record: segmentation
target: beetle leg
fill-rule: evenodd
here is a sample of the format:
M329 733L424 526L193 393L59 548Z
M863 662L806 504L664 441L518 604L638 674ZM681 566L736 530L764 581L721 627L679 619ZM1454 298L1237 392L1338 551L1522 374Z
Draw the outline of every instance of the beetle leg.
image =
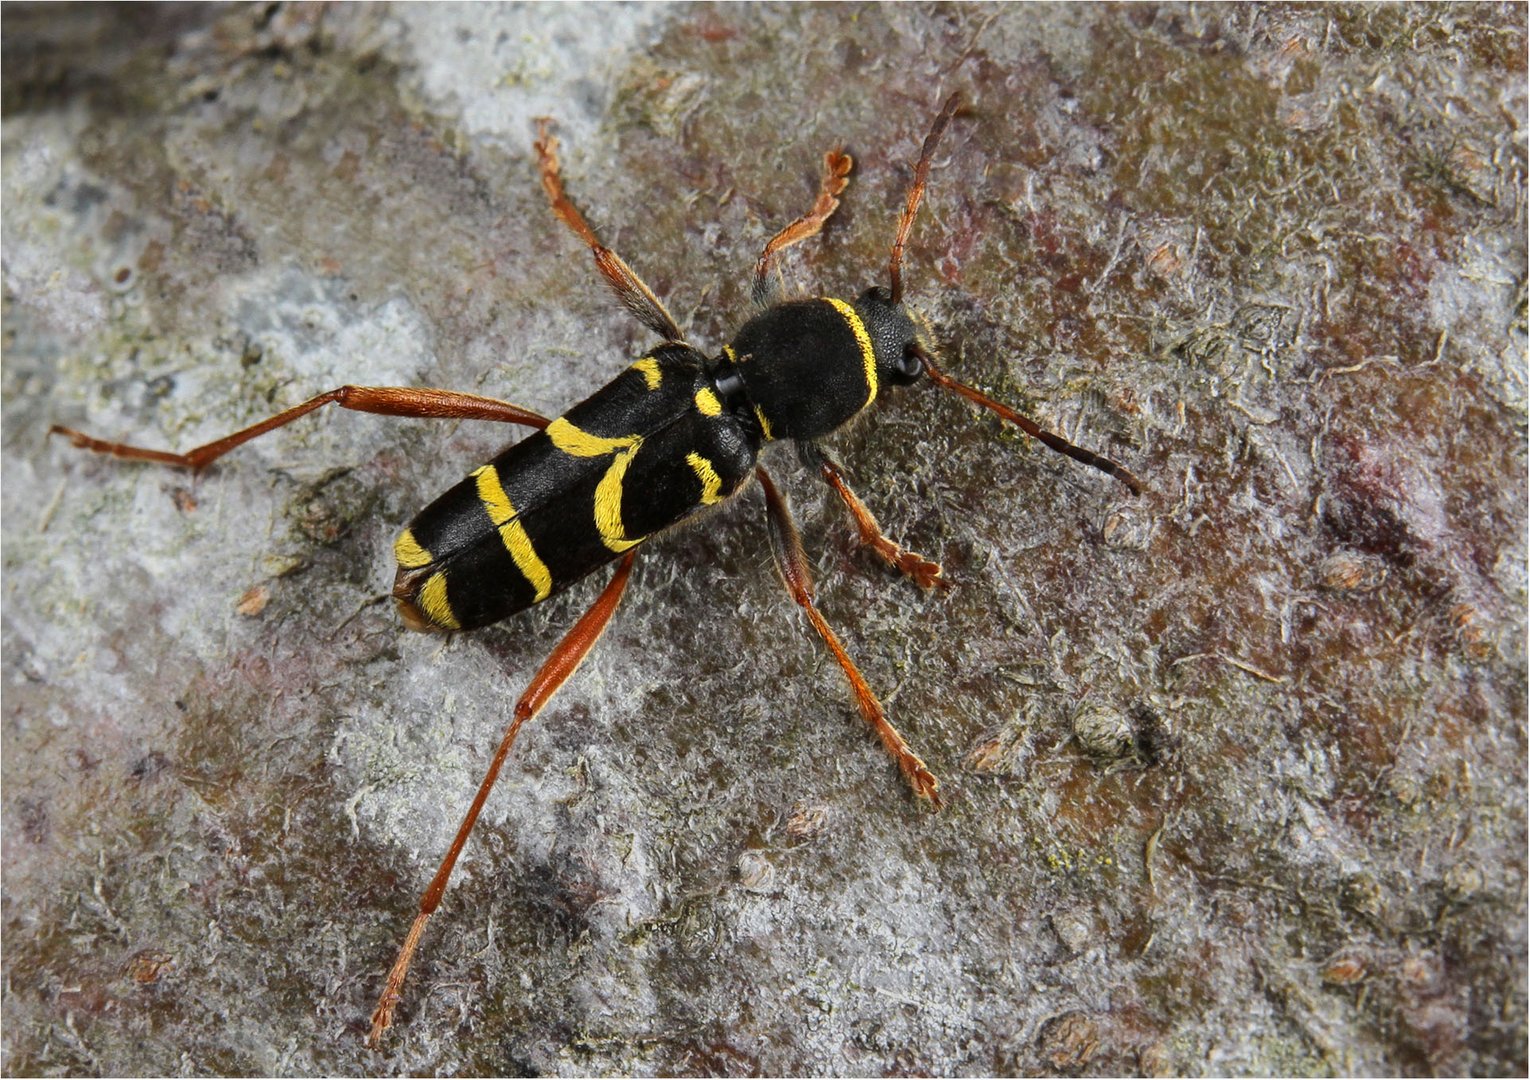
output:
M590 247L599 271L625 307L641 322L668 342L684 343L684 336L668 311L652 291L620 256L603 245L564 191L557 152L558 141L551 133L551 119L543 118L538 121L539 138L534 142L543 187L557 216Z
M940 564L904 549L884 534L875 517L850 487L841 468L821 447L809 442L799 442L800 457L810 467L817 468L821 476L842 500L854 519L859 530L861 542L880 558L923 588L950 587L944 576Z
M539 670L515 706L513 718L448 851L426 891L397 958L388 975L385 988L372 1015L368 1044L376 1048L384 1031L390 1026L412 958L427 922L440 903L457 860L498 777L503 764L522 726L536 715L580 665L608 625L620 601L636 554L633 550L623 558L610 582L562 640Z
M835 634L814 604L814 590L807 558L787 503L763 468L755 470L766 497L770 542L777 567L793 600L802 607L812 625L849 679L859 709L895 760L916 795L929 799L938 809L941 805L938 780L888 720L882 707Z
M544 428L550 421L539 414L500 400L470 394L429 388L385 388L347 385L336 388L249 427L185 453L149 449L99 439L60 425L53 425L48 433L66 435L74 446L126 459L150 461L199 471L234 448L333 402L345 409L397 417L488 420Z
M825 171L816 200L808 213L790 223L767 242L756 264L752 298L757 307L764 308L773 302L783 289L778 266L774 276L769 275L773 258L777 252L817 234L839 205L838 197L848 184L848 175L853 165L853 158L839 150L833 150L824 155Z

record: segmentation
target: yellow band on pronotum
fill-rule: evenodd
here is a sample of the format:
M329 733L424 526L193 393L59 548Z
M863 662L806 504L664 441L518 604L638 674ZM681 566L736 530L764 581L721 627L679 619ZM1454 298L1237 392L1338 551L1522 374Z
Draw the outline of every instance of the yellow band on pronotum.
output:
M863 322L852 306L843 300L827 297L823 299L837 310L847 322L861 351L868 390L868 395L865 404L870 404L877 394L878 384L875 355L871 340Z

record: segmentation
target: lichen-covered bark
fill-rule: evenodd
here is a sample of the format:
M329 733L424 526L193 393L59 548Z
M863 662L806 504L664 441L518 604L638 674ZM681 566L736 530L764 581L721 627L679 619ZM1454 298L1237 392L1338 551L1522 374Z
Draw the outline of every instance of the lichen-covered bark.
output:
M1524 6L6 7L3 14L4 1068L8 1073L1524 1073L1526 1065L1526 19ZM810 205L823 152L842 145L857 159L850 190L825 234L787 259L794 284L843 296L880 281L914 156L940 100L958 88L971 100L942 145L904 269L910 297L938 326L948 369L1131 468L1152 490L1138 499L926 385L894 394L833 445L889 534L944 563L955 588L926 596L860 550L837 501L787 453L775 454L818 568L820 605L950 797L939 815L914 804L771 570L758 491L644 551L622 610L593 657L523 738L425 942L394 1032L379 1056L360 1044L382 976L526 679L597 589L593 582L501 627L449 641L404 632L385 604L392 536L414 511L514 435L477 426L321 414L252 444L199 477L92 458L44 437L50 422L185 449L341 383L445 385L559 412L648 344L599 288L586 252L551 216L534 174L532 117L557 118L571 195L708 349L746 318L749 270L766 236Z

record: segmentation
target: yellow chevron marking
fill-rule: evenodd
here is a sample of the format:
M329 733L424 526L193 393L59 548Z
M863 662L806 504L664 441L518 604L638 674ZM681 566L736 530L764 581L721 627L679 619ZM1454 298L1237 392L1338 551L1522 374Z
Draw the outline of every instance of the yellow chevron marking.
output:
M551 594L552 580L549 569L539 557L527 532L503 487L496 468L491 464L483 466L472 474L476 480L478 494L492 522L498 527L503 544L522 575L535 590L534 603L541 601Z
M636 446L641 440L636 435L611 438L594 435L579 428L562 416L548 424L545 432L557 449L572 456L581 457L599 457Z
M721 404L713 391L704 387L697 390L694 396L696 407L701 414L708 417L719 416L722 410Z
M697 453L691 451L687 456L687 461L695 472L702 485L700 500L703 505L711 505L721 501L721 479L711 461Z
M445 572L439 571L430 576L418 593L419 606L432 623L449 630L455 630L461 627L450 606L447 596Z
M631 364L632 369L641 373L645 380L647 389L651 391L659 388L662 380L662 373L657 359L653 357L645 357Z
M415 569L428 565L433 561L430 552L417 542L410 529L406 528L399 535L394 546L396 560L399 566L406 569Z
M635 435L610 438L594 435L579 428L561 416L550 423L545 430L555 447L561 451L577 457L594 457L614 455L613 461L596 487L594 503L594 521L604 544L613 552L623 552L643 541L644 537L628 538L620 516L625 472L642 444L642 437Z
M877 394L878 383L874 350L868 333L862 321L851 305L839 299L824 297L825 301L836 309L847 322L861 350L865 376L869 390L865 405L869 405Z
M617 454L596 488L594 500L594 520L603 542L613 552L623 552L641 543L644 537L628 539L621 515L621 506L625 473L641 445L640 438L633 445Z

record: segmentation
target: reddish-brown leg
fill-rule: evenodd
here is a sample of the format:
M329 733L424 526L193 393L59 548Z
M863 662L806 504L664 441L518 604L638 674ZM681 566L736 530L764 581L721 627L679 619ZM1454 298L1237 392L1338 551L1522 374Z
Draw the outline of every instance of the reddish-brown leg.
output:
M756 474L765 493L769 536L776 565L793 600L799 604L849 680L860 711L895 760L916 795L929 799L938 809L941 805L938 780L888 720L882 707L835 634L814 604L814 590L807 558L787 503L762 467L757 467Z
M839 205L838 197L848 184L848 175L853 165L853 159L839 149L825 154L825 171L817 198L807 214L794 220L768 241L757 262L751 297L757 306L763 307L772 302L781 289L779 271L775 277L768 275L776 252L816 235Z
M537 714L584 660L609 623L621 599L636 553L631 550L621 561L610 583L561 641L528 686L515 707L513 717L472 802L447 853L421 899L418 910L386 982L385 988L371 1017L371 1027L367 1042L374 1047L391 1024L413 956L427 921L439 905L456 862L475 825L479 815L522 726Z
M509 403L476 395L429 388L385 388L346 385L327 392L247 428L184 453L150 449L98 439L61 425L53 425L48 433L66 435L74 446L126 459L147 461L199 470L240 445L287 424L329 403L345 409L398 417L489 420L543 428L551 421L539 414Z
M941 565L915 553L907 551L883 533L876 519L851 488L840 467L819 447L809 442L801 445L803 461L819 469L820 474L842 500L857 524L861 541L879 557L923 588L949 587L949 582L943 578Z
M684 337L674 320L652 291L620 256L602 244L582 215L567 196L563 187L557 153L558 140L551 134L551 119L539 119L539 138L534 144L538 157L542 184L556 215L590 247L599 271L624 305L637 319L667 341L684 342Z

